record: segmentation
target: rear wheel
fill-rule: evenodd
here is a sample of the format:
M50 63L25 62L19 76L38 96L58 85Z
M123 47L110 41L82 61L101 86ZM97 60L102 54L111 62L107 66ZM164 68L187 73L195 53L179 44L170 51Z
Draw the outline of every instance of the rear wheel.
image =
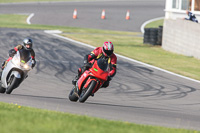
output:
M92 80L88 88L89 89L83 89L81 93L79 98L79 102L84 103L91 94L96 85L96 81Z
M8 88L6 90L6 94L10 94L18 85L19 83L19 79L14 76L12 76L8 84Z
M76 102L78 99L78 97L75 93L75 86L74 86L69 95L70 102L71 101Z

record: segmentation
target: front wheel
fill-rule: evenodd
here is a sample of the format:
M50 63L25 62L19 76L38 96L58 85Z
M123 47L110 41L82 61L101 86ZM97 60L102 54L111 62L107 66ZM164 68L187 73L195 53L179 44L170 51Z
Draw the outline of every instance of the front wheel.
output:
M88 88L89 89L83 89L81 93L79 98L79 102L84 103L91 94L95 87L97 82L93 80L92 80Z
M78 99L77 95L75 93L75 85L72 90L70 92L69 97L70 101L76 102Z
M7 89L6 90L6 94L11 94L12 91L17 87L19 83L19 79L14 76L12 76L10 80L8 85L9 85Z

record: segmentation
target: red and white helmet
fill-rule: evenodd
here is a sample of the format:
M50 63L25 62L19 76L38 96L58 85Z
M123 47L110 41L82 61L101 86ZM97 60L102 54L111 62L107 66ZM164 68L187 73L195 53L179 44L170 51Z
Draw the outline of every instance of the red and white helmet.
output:
M112 55L114 50L114 46L113 46L112 42L104 42L102 50L104 55L107 57L108 57Z

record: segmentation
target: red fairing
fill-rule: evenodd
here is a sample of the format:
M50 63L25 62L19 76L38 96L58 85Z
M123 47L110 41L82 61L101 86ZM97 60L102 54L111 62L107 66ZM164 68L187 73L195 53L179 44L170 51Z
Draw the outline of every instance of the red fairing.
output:
M102 70L98 67L97 62L95 62L93 66L91 66L93 67L89 69L94 76L102 80L106 81L108 77L108 72L106 72Z
M83 82L84 80L85 82L85 80L89 75L89 71L87 69L81 76L78 81L78 88L80 91L82 87L81 86Z

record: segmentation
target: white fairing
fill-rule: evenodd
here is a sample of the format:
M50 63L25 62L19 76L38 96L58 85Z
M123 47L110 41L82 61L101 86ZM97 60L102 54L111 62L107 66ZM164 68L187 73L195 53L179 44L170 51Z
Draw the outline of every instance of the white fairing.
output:
M11 75L13 75L17 78L21 78L21 74L17 71L13 71L12 70Z
M22 60L21 60L19 51L17 51L17 52L14 56L7 64L2 73L1 81L2 85L2 87L7 88L8 86L7 82L9 81L10 77L14 75L16 78L20 79L20 78L22 79L21 82L23 81L26 76L27 76L29 70L30 72L32 64L32 60L30 57L30 60L26 63ZM23 75L20 74L23 73Z

